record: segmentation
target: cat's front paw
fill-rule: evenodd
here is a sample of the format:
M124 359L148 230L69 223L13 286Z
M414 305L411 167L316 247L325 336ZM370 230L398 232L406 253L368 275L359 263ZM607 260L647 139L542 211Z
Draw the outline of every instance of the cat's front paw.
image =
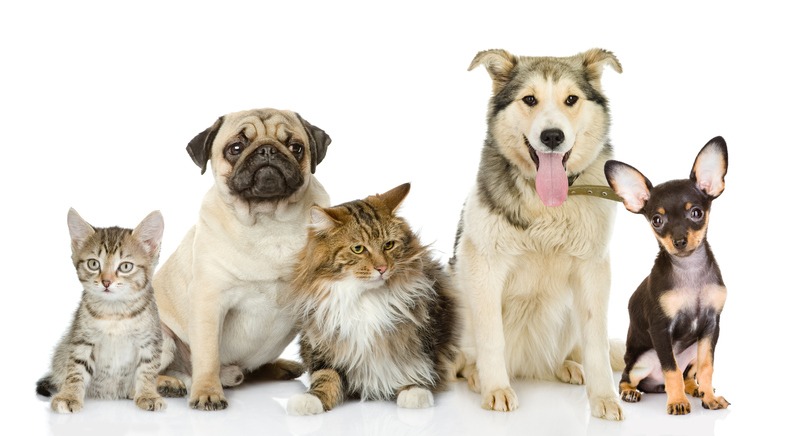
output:
M53 411L60 413L72 413L77 412L81 410L83 406L83 401L75 396L69 395L64 395L58 394L54 396L51 402L51 407Z
M158 375L157 390L160 395L164 397L173 398L184 397L187 393L186 385L180 380L174 377L163 375Z
M139 396L134 399L136 406L143 410L150 411L160 411L166 409L167 405L163 398L159 396Z
M418 387L414 387L407 389L400 392L397 399L397 405L402 408L417 409L432 407L434 404L433 394L429 390Z
M294 416L313 415L323 413L324 411L323 405L321 401L318 397L308 393L293 395L288 401L287 406L287 413Z

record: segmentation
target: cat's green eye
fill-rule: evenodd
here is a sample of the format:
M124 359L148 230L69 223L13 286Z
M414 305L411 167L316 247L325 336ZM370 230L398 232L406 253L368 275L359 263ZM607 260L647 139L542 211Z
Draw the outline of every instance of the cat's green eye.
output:
M131 262L124 262L119 265L118 270L123 273L127 273L132 271L134 266L135 265Z
M364 252L365 251L365 247L362 245L356 245L351 248L351 250L356 254L360 254Z
M394 248L395 246L395 241L389 241L385 243L383 248L384 248L385 251L388 251Z
M87 268L92 271L98 271L100 268L100 264L98 260L94 259L89 259L86 264Z

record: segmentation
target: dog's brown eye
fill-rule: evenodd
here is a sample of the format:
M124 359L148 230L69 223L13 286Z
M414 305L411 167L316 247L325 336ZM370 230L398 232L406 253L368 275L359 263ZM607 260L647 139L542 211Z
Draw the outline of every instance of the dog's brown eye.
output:
M288 148L290 152L292 152L295 156L299 158L302 155L303 151L303 146L297 143L291 143Z
M661 215L654 215L651 219L652 226L656 229L660 228L664 224L663 219Z
M704 213L703 212L700 208L696 207L695 207L691 209L690 214L691 218L695 220L699 220L703 217Z
M234 156L241 154L245 147L243 143L239 142L235 142L233 143L228 145L226 152L228 154Z
M522 99L524 103L530 106L534 106L538 103L537 99L533 96L529 95L530 96L526 96Z
M569 95L565 101L565 104L568 106L572 106L578 101L578 97L575 95Z

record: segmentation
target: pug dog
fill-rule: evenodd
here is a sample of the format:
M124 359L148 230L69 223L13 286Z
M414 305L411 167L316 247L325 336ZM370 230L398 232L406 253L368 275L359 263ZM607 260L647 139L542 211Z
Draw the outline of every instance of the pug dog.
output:
M329 206L328 193L313 175L317 166L324 158L331 139L323 130L309 123L295 112L270 109L255 109L224 115L188 143L187 152L203 174L210 163L215 182L203 199L197 223L190 229L178 247L155 274L154 285L157 303L165 333L164 356L171 361L159 383L160 393L170 396L183 396L189 388L189 406L203 410L218 410L227 408L223 387L235 386L244 380L244 375L258 370L282 379L296 378L304 371L298 363L277 358L298 333L290 310L278 303L280 297L288 289L296 254L306 242L307 222L312 205Z

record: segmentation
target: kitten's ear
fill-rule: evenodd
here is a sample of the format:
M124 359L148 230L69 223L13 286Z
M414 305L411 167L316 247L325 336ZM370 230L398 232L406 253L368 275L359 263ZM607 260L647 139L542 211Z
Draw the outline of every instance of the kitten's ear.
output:
M95 228L92 226L81 217L74 208L70 208L68 214L68 226L72 243L72 247L73 251L77 250L89 237L95 233Z
M310 228L316 232L320 232L332 229L333 228L341 223L330 214L331 209L324 209L318 206L313 206L310 210Z
M614 160L610 160L605 163L605 174L610 187L622 198L625 208L634 213L641 213L647 201L650 197L650 191L653 187L650 181L641 173L636 169L624 163Z
M211 156L212 144L223 122L224 118L221 115L213 125L196 135L188 144L186 148L189 155L197 166L201 168L201 174L204 174L206 169L207 163Z
M400 204L405 198L408 194L410 190L410 183L405 183L394 188L382 194L379 194L378 197L393 213L396 211Z
M327 149L331 141L330 136L323 130L311 124L300 116L300 114L295 113L298 118L303 125L310 142L309 147L311 167L311 173L315 173L316 169L316 165L320 163L326 155Z
M163 236L164 223L162 215L159 211L153 211L143 219L141 223L133 230L133 236L143 244L150 255L158 254Z

